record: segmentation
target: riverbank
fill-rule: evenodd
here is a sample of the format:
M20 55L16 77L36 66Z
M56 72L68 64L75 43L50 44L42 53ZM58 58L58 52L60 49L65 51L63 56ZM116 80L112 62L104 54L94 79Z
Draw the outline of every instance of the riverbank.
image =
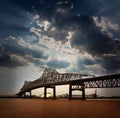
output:
M119 118L120 108L120 100L69 100L65 99L53 100L49 99L45 100L39 99L0 99L0 118Z

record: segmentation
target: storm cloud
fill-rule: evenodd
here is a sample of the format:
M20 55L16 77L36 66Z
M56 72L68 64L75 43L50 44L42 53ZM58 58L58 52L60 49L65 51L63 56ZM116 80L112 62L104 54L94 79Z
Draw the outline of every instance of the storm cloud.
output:
M27 65L23 62L19 62L18 60L14 59L11 58L10 55L3 55L1 56L0 57L0 66L12 67L21 66Z
M41 51L37 49L32 47L32 45L21 38L18 37L18 38L11 36L9 37L8 37L5 39L0 41L1 42L0 45L1 50L0 51L0 66L13 67L21 66L25 66L30 62L34 62L36 65L37 61L34 60L41 59L46 59L49 57L46 55ZM21 59L22 57L22 61Z
M61 43L63 44L69 41L73 49L74 48L79 49L79 53L81 53L83 54L87 52L88 53L94 57L95 57L95 61L90 64L96 64L96 63L100 64L103 68L109 71L111 70L114 72L120 69L119 67L120 66L115 66L117 62L118 65L120 64L119 58L120 60L120 41L110 37L106 32L102 32L98 26L97 27L93 17L91 16L92 17L85 15L80 15L74 14L73 9L72 3L68 2L61 2L57 4L55 8L56 10L56 14L52 17L53 21L49 20L51 24L46 33L47 36L54 38L54 40L59 41L63 42ZM72 33L70 38L69 39L68 41L67 37L69 36L69 32ZM54 28L54 32L53 32L50 30ZM43 33L44 36L44 30L41 34ZM90 62L89 60L86 62ZM82 64L86 64L85 62Z
M114 65L120 65L120 53L119 26L117 18L112 18L110 13L108 13L109 10L115 13L115 10L112 10L111 4L107 5L106 10L105 8L106 4L109 4L107 0L105 2L98 0L95 2L91 2L86 0L77 2L72 1L66 1L48 2L40 1L42 2L37 1L37 4L33 4L32 0L28 3L29 2L21 2L15 3L20 7L11 9L22 9L22 11L18 14L14 11L11 10L10 19L15 19L8 22L4 24L6 25L1 25L3 29L7 29L15 32L23 32L22 34L26 34L29 35L30 39L26 39L23 35L19 35L22 33L16 33L21 37L14 40L3 40L2 38L0 47L1 47L0 53L1 55L1 60L7 56L9 56L10 61L14 58L10 55L15 55L20 56L24 59L26 64L30 62L40 66L40 65L45 66L57 68L65 68L71 66L71 65L68 59L61 61L56 58L52 58L50 51L55 45L52 43L56 43L58 49L62 44L63 48L68 42L72 49L80 50L77 55L81 55L81 54L85 55L87 53L95 59L93 60L86 57L82 59L85 61L79 61L79 58L75 59L78 61L76 66L83 65L83 69L86 69L86 65L95 65L97 64L107 71L111 71L115 72L119 70L119 66ZM4 15L2 22L5 20L8 12L8 10ZM24 11L29 11L28 16L26 18ZM117 16L119 16L118 7L116 9ZM17 24L15 18L19 19ZM115 6L117 2L112 2ZM19 62L15 64L19 67ZM62 52L57 51L58 55ZM36 37L35 40L31 37ZM23 3L27 3L24 6ZM48 46L49 42L51 44ZM11 3L15 1L13 0ZM22 16L22 18L19 17ZM38 15L33 15L36 14Z

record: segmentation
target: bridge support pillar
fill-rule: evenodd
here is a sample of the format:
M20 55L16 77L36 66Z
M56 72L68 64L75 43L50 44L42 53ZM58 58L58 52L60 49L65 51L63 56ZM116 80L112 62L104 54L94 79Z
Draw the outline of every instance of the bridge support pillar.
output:
M86 98L85 95L85 87L83 82L82 89L82 99L84 100Z
M44 99L46 99L47 87L45 85L44 90Z
M23 96L26 97L26 92L24 92Z
M69 84L69 99L72 99L72 84Z
M30 98L32 96L32 92L30 90Z
M54 85L53 90L53 99L56 99L56 87Z

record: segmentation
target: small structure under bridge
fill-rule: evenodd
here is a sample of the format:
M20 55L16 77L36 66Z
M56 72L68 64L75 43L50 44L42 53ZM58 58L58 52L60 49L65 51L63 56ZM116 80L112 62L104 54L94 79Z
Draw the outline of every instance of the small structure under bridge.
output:
M55 70L45 69L41 77L33 81L25 81L24 85L23 86L20 90L16 95L19 97L24 97L26 96L26 92L29 92L31 98L31 91L38 88L44 87L44 97L46 100L47 88L52 88L53 90L53 97L55 100L56 96L56 86L59 85L69 85L69 99L72 99L72 91L78 90L82 92L82 99L85 99L85 89L90 88L115 88L120 87L120 74L115 74L103 76L99 76L97 77L94 75L85 74L71 73L64 73L62 74L58 72Z

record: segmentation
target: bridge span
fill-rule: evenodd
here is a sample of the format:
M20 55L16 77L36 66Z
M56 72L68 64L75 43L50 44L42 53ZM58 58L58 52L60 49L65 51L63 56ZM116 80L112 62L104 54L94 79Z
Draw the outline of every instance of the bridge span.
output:
M31 91L38 88L44 87L44 97L46 100L47 88L52 88L53 90L53 97L55 100L56 96L56 86L59 85L69 85L69 99L72 99L72 91L77 90L82 91L82 98L85 99L85 89L88 88L115 88L120 87L120 74L115 74L103 76L99 76L97 77L94 75L85 74L71 73L64 73L62 74L58 72L55 70L45 69L43 73L40 78L37 79L33 81L26 81L20 90L16 95L20 97L23 96L25 97L26 92L29 92L31 98Z

